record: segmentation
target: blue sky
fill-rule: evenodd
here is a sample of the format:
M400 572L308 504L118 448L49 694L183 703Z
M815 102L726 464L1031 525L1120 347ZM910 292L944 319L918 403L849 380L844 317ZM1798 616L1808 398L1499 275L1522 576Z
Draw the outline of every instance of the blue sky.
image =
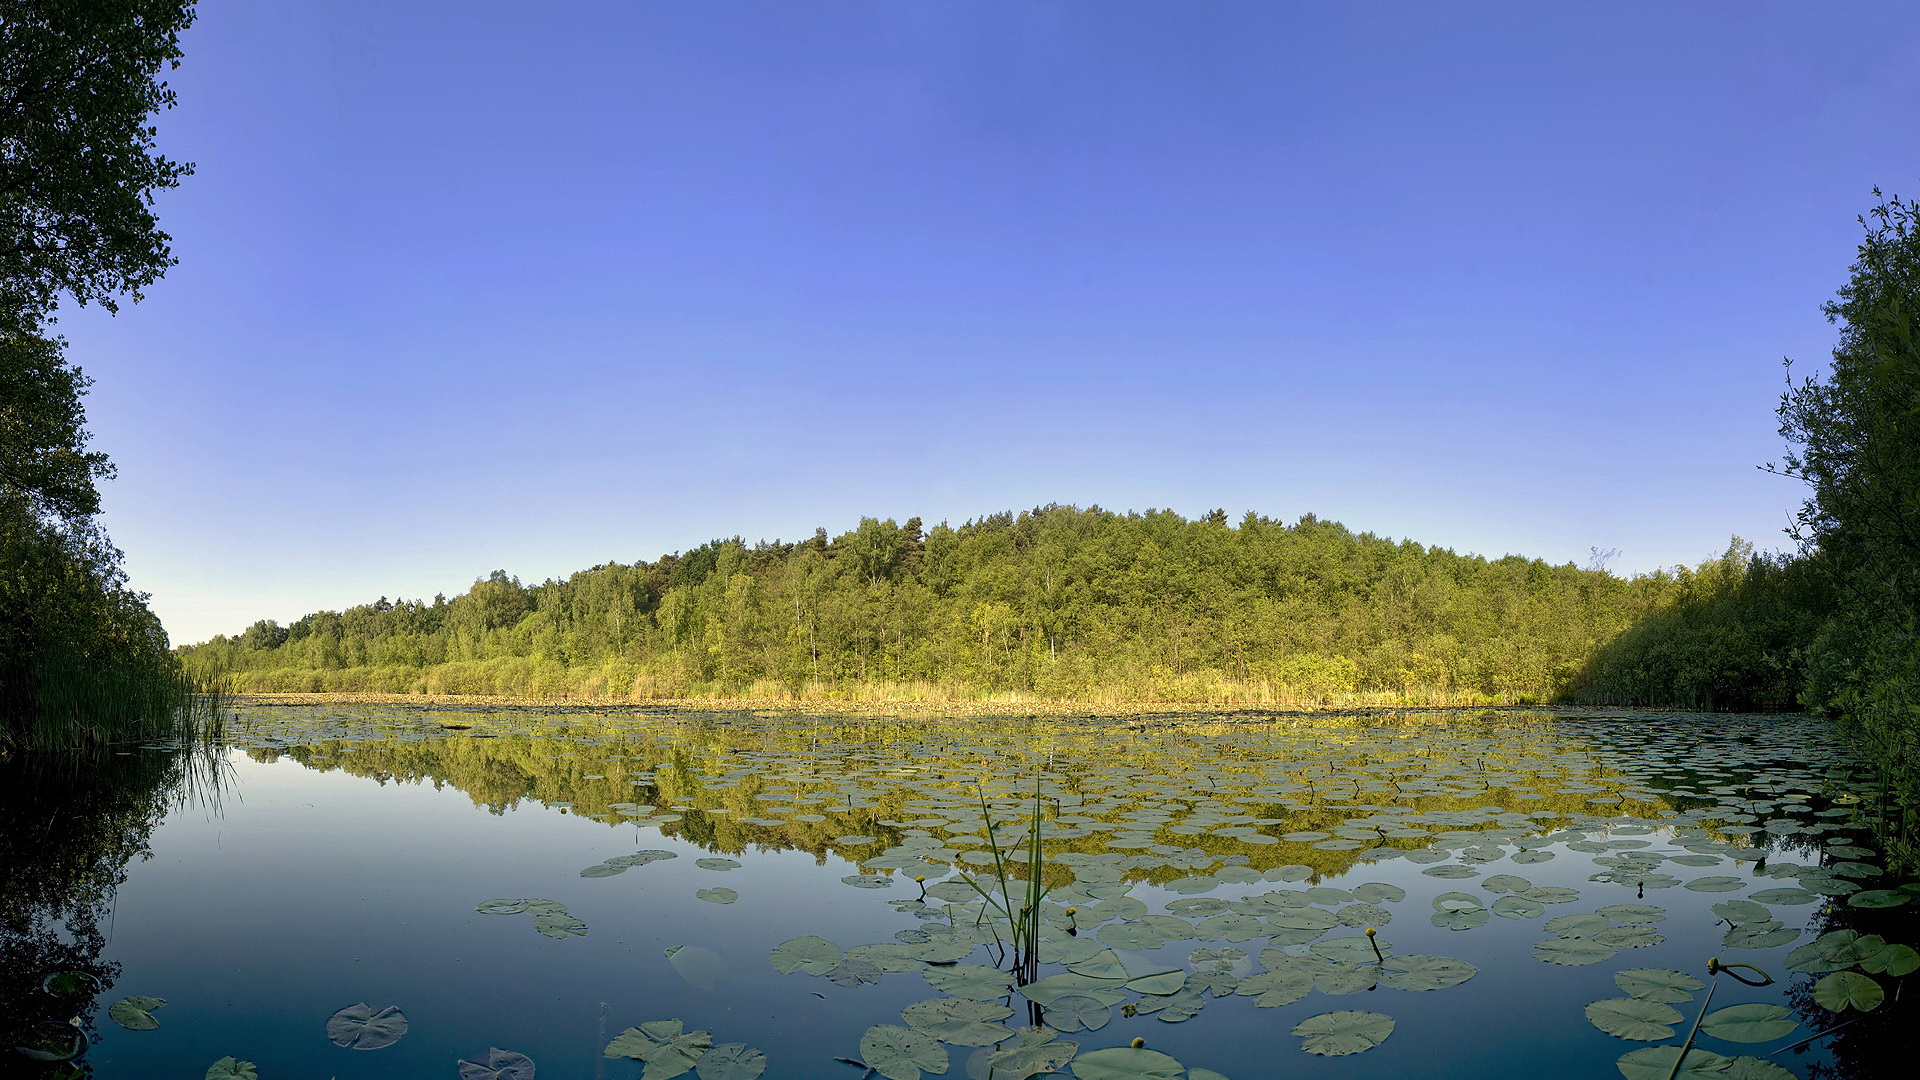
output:
M59 325L89 375L95 442L119 463L104 520L177 643L385 596L452 595L496 567L530 580L691 547L717 535L793 539L872 515L952 521L1050 502L1325 518L1460 551L1586 562L1591 547L1620 549L1617 571L1700 561L1738 534L1776 548L1801 491L1756 469L1782 451L1772 415L1786 355L1817 369L1834 338L1818 307L1844 281L1873 188L1920 194L1920 8L1910 4L1164 3L368 3L203 4L159 137L199 172L159 204L181 265L117 317L70 309Z

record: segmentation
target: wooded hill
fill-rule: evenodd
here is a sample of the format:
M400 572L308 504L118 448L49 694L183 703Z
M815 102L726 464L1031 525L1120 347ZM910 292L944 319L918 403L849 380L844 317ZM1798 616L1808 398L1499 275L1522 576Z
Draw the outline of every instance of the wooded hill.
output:
M179 651L193 672L242 692L346 691L608 698L701 696L982 698L1010 693L1055 699L1286 702L1531 702L1596 691L1623 698L1649 679L1670 688L1645 697L1711 707L1755 705L1753 664L1766 665L1765 626L1742 626L1744 611L1705 618L1711 632L1728 638L1720 670L1656 670L1640 652L1594 664L1631 627L1735 593L1750 575L1781 571L1740 545L1699 569L1628 577L1512 556L1492 560L1361 533L1308 515L1289 525L1250 513L1235 526L1221 510L1190 521L1169 510L1128 513L1054 505L947 526L864 518L855 530L794 543L721 540L650 562L611 563L529 587L499 570L451 600L380 602L307 616L284 628L270 621Z

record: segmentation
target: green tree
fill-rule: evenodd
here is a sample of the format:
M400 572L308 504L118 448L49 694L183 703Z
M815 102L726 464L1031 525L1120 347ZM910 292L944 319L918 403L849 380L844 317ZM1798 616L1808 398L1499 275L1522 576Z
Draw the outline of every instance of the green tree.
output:
M1920 203L1885 197L1861 221L1866 232L1847 283L1823 310L1841 329L1828 374L1790 385L1779 406L1780 431L1796 447L1777 470L1808 482L1812 491L1797 516L1796 536L1831 574L1837 607L1809 656L1808 702L1852 718L1905 778L1908 797L1920 800L1920 336Z

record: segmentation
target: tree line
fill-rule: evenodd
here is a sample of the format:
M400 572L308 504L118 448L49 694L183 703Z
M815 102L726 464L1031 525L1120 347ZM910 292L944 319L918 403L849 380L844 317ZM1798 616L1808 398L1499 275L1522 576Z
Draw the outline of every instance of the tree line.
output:
M340 691L464 693L607 698L685 696L825 697L904 693L969 699L1011 693L1070 699L1316 701L1388 700L1517 702L1549 700L1576 685L1596 649L1677 600L1693 577L1663 572L1629 578L1517 556L1489 559L1353 531L1309 514L1288 524L1249 512L1235 524L1220 510L1190 520L1170 510L1130 512L1053 505L936 526L869 517L836 537L822 529L800 543L720 540L651 561L611 563L530 586L498 570L456 598L375 603L309 615L283 627L269 620L181 651L190 670L243 691Z

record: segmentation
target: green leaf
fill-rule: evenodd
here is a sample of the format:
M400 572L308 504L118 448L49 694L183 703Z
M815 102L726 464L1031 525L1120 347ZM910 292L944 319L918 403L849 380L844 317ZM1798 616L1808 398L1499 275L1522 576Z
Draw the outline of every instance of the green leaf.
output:
M1427 991L1443 989L1465 982L1478 973L1479 969L1470 963L1455 958L1429 955L1411 955L1407 956L1389 956L1380 966L1379 984L1406 991Z
M528 900L513 898L488 899L475 908L479 913L492 914L515 914L527 911Z
M1546 907L1539 902L1516 896L1502 896L1494 901L1490 909L1492 913L1507 918L1534 918L1544 913Z
M556 940L577 936L585 937L589 930L584 923L563 912L543 912L535 915L534 927L537 932Z
M326 1035L335 1045L358 1050L375 1050L393 1045L408 1031L408 1022L403 1013L395 1006L388 1006L376 1012L365 1002L347 1006L332 1014L326 1024Z
M1612 924L1608 918L1595 914L1578 914L1558 917L1547 922L1544 928L1549 932L1568 938L1591 938L1599 932L1608 929Z
M984 1001L990 1001L1005 997L1012 983L1012 978L1007 973L991 967L968 964L956 964L946 967L926 967L923 972L924 980L936 989L958 997Z
M1046 1024L1062 1032L1087 1031L1097 1030L1106 1026L1112 1015L1110 1002L1090 995L1069 993L1056 996L1044 1007Z
M837 985L851 987L880 983L885 973L872 964L856 959L848 958L822 976Z
M1771 905L1794 906L1812 903L1819 899L1819 895L1806 889L1792 888L1777 888L1751 894L1751 899L1760 903Z
M630 1028L616 1036L603 1051L604 1057L629 1057L644 1061L643 1080L666 1080L689 1071L700 1057L713 1046L709 1033L703 1031L683 1032L683 1020L673 1019L643 1023L639 1027Z
M491 1047L484 1055L478 1053L472 1058L458 1060L459 1080L534 1080L535 1064L527 1055Z
M1730 876L1711 876L1693 879L1685 883L1685 889L1702 892L1720 892L1735 891L1745 887L1747 883L1741 878Z
M982 1076L990 1076L995 1080L1023 1080L1036 1074L1058 1071L1075 1057L1080 1044L1070 1041L1056 1041L1057 1033L1048 1028L1024 1028L1019 1031L1016 1045L985 1055Z
M1240 996L1256 997L1256 1005L1260 1007L1277 1007L1291 1004L1306 996L1313 988L1312 976L1304 971L1287 969L1262 972L1241 980L1236 991Z
M1766 1060L1749 1056L1735 1057L1724 1075L1725 1080L1799 1080L1794 1073L1779 1065Z
M997 1022L1013 1015L1011 1007L997 1003L946 997L916 1002L905 1007L901 1014L908 1026L945 1043L966 1046L982 1046L994 1044L1013 1037L1015 1032Z
M145 996L129 996L111 1004L108 1009L108 1015L115 1023L130 1030L154 1030L160 1025L150 1012L166 1004L165 999Z
M893 887L894 879L888 875L868 874L861 875L848 875L841 878L842 882L855 887L869 889L881 889Z
M1853 929L1842 929L1823 934L1820 938L1789 953L1784 963L1791 970L1807 973L1820 973L1844 970L1861 963L1880 952L1887 946L1884 939L1877 935L1861 935Z
M1705 984L1694 976L1670 969L1639 968L1616 973L1613 978L1617 986L1630 996L1650 1001L1671 1003L1691 1000L1692 993L1703 989Z
M1480 883L1482 888L1494 893L1513 893L1520 892L1533 888L1533 883L1525 878L1514 875L1504 874L1490 876Z
M1906 975L1920 969L1920 954L1907 945L1889 945L1861 962L1861 967L1870 973L1891 975L1897 977Z
M603 863L583 868L578 875L583 878L601 878L615 876L624 872L629 868L625 865L612 865Z
M1695 1047L1689 1049L1680 1068L1675 1073L1674 1064L1680 1057L1681 1048L1676 1045L1644 1048L1630 1052L1617 1060L1616 1067L1626 1080L1669 1080L1670 1073L1678 1080L1700 1080L1709 1076L1720 1080L1731 1063L1729 1058Z
M765 1070L767 1065L765 1053L739 1043L715 1045L695 1061L695 1071L700 1080L756 1080Z
M1178 1080L1184 1068L1180 1062L1166 1054L1144 1048L1123 1047L1098 1050L1081 1055L1072 1061L1073 1075L1081 1080Z
M218 1060L209 1067L205 1074L205 1080L257 1080L257 1069L252 1061L237 1061L232 1055Z
M1612 947L1592 940L1575 938L1560 938L1537 943L1534 954L1536 958L1552 963L1570 966L1581 966L1609 959L1616 955L1618 950Z
M1628 925L1608 928L1593 935L1591 940L1617 948L1637 948L1655 945L1666 940L1665 936L1650 927L1634 925Z
M1144 997L1134 1005L1137 1014L1153 1014L1164 1022L1182 1022L1198 1014L1207 1003L1203 994L1190 987L1172 995Z
M785 975L798 970L810 975L823 975L837 966L845 956L839 946L818 936L808 935L786 941L773 949L770 956L772 966Z
M860 1042L860 1057L868 1067L889 1080L918 1080L922 1072L944 1074L949 1066L947 1051L933 1038L906 1027L891 1025L877 1025L867 1030Z
M1870 1011L1878 1006L1884 998L1884 991L1875 980L1855 972L1843 971L1827 975L1814 984L1812 993L1815 1001L1832 1012L1842 1012L1851 1007L1863 1012Z
M1766 921L1772 919L1772 911L1766 907L1751 900L1732 900L1713 905L1712 911L1718 917L1738 925Z
M1852 894L1848 899L1849 906L1873 909L1891 908L1909 903L1914 897L1910 894L1900 890L1871 890Z
M1341 1011L1321 1014L1307 1018L1293 1028L1292 1033L1303 1038L1302 1049L1309 1053L1325 1056L1340 1056L1362 1052L1379 1045L1389 1037L1395 1026L1392 1018L1384 1014L1361 1011Z
M1701 1021L1700 1030L1706 1034L1727 1041L1747 1043L1771 1041L1793 1033L1799 1026L1786 1007L1762 1003L1751 1003L1732 1006L1709 1013Z
M700 868L715 871L726 871L738 868L744 864L736 860L728 858L711 857L697 859L694 864Z
M696 891L695 896L704 901L717 904L733 904L739 897L738 892L730 888L722 887L712 887Z
M1657 1041L1672 1037L1675 1033L1672 1025L1684 1021L1683 1015L1669 1005L1636 997L1597 1000L1585 1006L1585 1015L1594 1026L1607 1033L1623 1039L1639 1041Z

